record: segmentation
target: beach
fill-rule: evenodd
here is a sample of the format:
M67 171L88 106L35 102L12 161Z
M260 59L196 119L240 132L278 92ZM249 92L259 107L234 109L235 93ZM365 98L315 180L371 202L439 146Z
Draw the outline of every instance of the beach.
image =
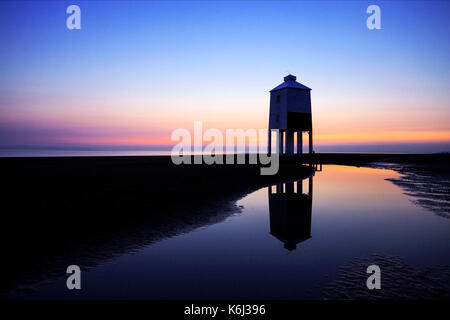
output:
M7 268L10 275L2 287L3 294L14 288L59 276L62 270L75 259L82 268L89 269L120 255L138 250L143 247L169 237L220 222L241 209L235 203L244 196L263 187L284 182L300 180L312 175L316 164L337 164L351 166L386 167L400 172L406 168L411 172L417 169L428 172L428 181L432 181L434 176L442 176L447 183L449 154L421 155L337 154L315 154L302 157L281 158L279 173L273 176L260 176L259 165L174 165L169 156L135 157L70 157L48 158L0 158L5 213L3 217L2 230L3 241L8 244L4 253L8 260ZM448 210L448 204L440 209ZM444 198L449 196L444 189Z
M4 205L8 209L2 224L2 236L5 243L10 243L5 252L10 262L7 266L10 276L3 284L3 291L22 283L33 282L51 276L66 266L73 257L77 257L78 264L83 267L91 267L110 258L165 238L223 220L229 214L239 209L233 203L245 194L267 185L288 180L300 179L313 173L310 167L287 163L281 167L279 173L273 176L260 176L259 165L174 165L169 156L156 157L71 157L49 158L0 158Z

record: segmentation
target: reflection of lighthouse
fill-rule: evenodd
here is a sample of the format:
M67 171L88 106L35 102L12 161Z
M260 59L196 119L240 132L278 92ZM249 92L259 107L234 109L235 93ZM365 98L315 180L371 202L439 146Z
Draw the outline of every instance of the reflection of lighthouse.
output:
M313 177L311 176L308 181L308 193L303 193L303 189L302 180L295 182L290 182L269 187L268 192L270 216L270 233L275 237L284 243L284 248L290 251L295 250L297 244L310 238L311 234L312 195L313 187Z

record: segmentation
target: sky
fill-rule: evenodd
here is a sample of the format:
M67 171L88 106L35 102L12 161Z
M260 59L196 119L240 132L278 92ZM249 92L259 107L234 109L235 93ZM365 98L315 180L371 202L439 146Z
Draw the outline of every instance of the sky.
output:
M269 91L281 83L287 74L295 74L298 81L312 89L312 112L316 151L395 151L438 152L450 150L450 1L432 1L173 1L0 1L0 148L25 147L165 146L173 143L170 139L172 131L181 127L192 131L194 119L203 121L203 128L234 129L267 128L269 108ZM367 7L375 3L381 8L381 30L370 30L366 27ZM68 30L66 7L75 3L81 8L81 30Z

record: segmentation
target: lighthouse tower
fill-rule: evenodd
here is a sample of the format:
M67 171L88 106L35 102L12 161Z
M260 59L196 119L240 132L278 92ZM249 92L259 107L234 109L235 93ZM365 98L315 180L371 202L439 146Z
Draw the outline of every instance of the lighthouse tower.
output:
M311 89L296 81L296 77L292 75L284 76L284 82L270 91L270 104L269 127L268 152L271 153L271 142L272 138L271 129L278 129L279 133L277 138L278 142L279 154L294 155L294 134L297 133L297 154L302 154L302 132L308 132L309 138L309 153L313 153L312 128L311 103L310 93Z

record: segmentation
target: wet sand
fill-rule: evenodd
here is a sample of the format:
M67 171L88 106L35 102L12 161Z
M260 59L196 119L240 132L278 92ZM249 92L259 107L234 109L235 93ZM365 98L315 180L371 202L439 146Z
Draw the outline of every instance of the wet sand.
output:
M24 284L28 290L32 284L44 279L61 276L68 265L77 264L84 269L95 266L123 253L131 252L149 244L174 235L191 231L197 228L222 221L231 214L239 210L234 203L243 196L264 186L291 179L300 179L312 174L312 168L291 163L284 163L276 176L261 176L259 165L174 165L169 157L80 157L76 158L16 158L0 159L4 210L1 232L5 246L3 261L7 261L5 273L9 275L2 283L1 293Z
M369 165L373 167L395 170L402 175L398 178L394 179L387 179L404 190L404 194L410 196L414 203L424 208L429 212L433 212L437 215L446 218L450 218L450 166L449 162L418 163L404 163L380 162Z
M339 271L338 278L328 283L322 288L324 296L328 299L336 300L369 300L392 299L394 300L445 299L450 299L450 267L445 265L421 268L416 268L408 264L402 257L392 256L384 254L373 254L369 256L356 258L344 265L340 266ZM368 275L366 272L366 267L373 264L383 266L382 283L381 290L367 290L360 284L366 282Z
M63 275L66 266L75 262L83 268L93 267L123 253L131 252L156 241L220 221L239 210L235 205L235 201L249 193L265 186L280 182L304 178L312 173L312 168L300 164L312 162L367 166L374 162L397 163L399 168L421 166L435 168L435 173L448 172L449 155L420 155L338 154L316 154L282 159L279 174L272 176L260 176L260 165L173 165L170 158L165 156L139 157L71 157L49 158L0 158L0 175L2 179L4 205L2 227L2 240L5 245L4 259L9 277L3 281L0 290L4 294L10 289L25 285L25 289L40 280Z

